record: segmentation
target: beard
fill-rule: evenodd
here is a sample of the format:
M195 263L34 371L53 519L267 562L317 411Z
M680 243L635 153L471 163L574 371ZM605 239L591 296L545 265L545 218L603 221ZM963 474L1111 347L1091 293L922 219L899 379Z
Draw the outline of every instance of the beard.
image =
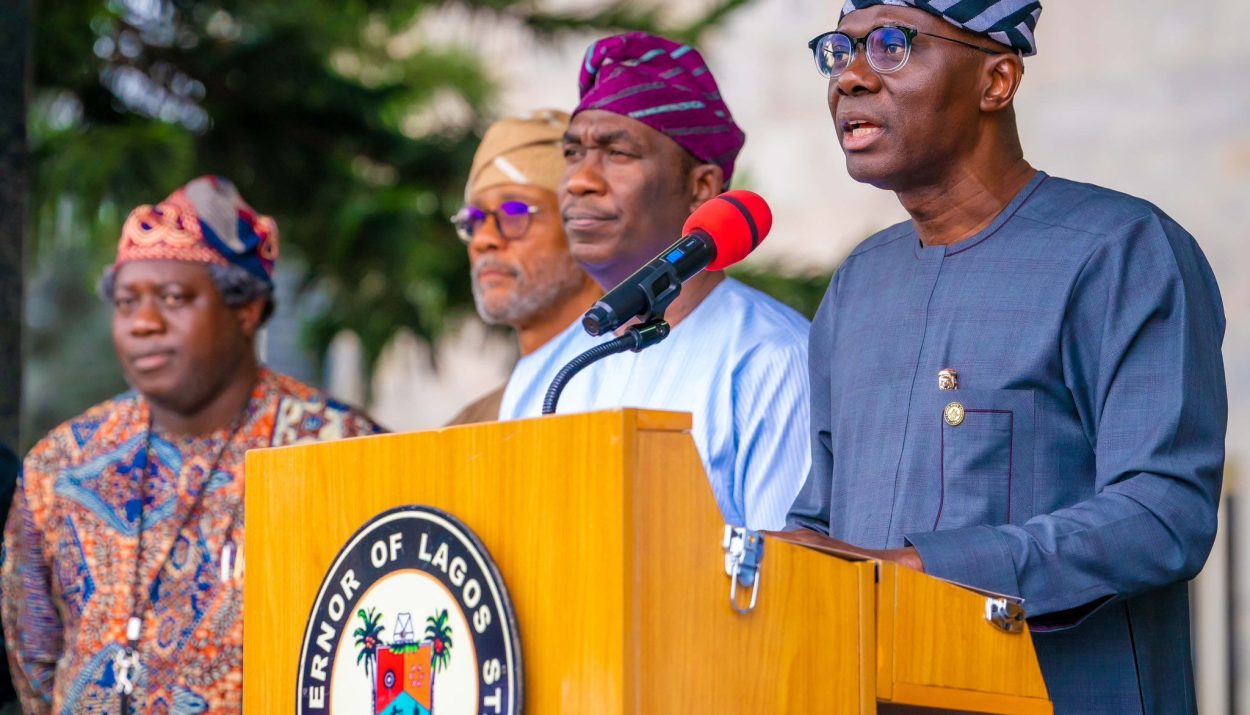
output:
M528 275L521 267L507 263L494 256L484 257L472 270L472 289L477 311L482 319L489 324L516 328L542 313L555 307L563 300L577 292L583 284L586 276L576 262L566 253L560 253L558 258L540 263ZM505 271L514 277L515 282L512 290L506 294L486 295L479 283L479 272L488 269Z

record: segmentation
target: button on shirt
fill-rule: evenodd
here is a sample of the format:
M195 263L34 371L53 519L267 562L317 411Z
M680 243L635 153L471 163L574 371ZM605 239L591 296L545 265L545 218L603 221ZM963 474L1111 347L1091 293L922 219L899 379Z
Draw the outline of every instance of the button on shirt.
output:
M808 322L796 312L760 292L729 278L718 285L662 342L639 353L628 352L611 356L578 373L568 384L557 407L560 414L628 407L692 412L692 434L725 522L757 529L779 529L809 469L807 347ZM578 321L543 347L518 361L505 390L499 419L540 416L546 390L560 367L602 340L588 336Z
M1223 464L1227 407L1221 349L1225 320L1213 273L1193 238L1160 210L1137 198L1039 173L984 231L955 245L924 247L908 221L874 235L853 252L836 274L812 328L813 471L788 520L791 527L809 527L868 548L916 546L929 574L1023 598L1036 630L1080 626L1062 633L1036 633L1034 639L1056 712L1078 712L1094 701L1102 712L1185 712L1194 709L1185 582L1201 568L1213 540ZM937 377L944 368L958 371L958 390L939 390Z

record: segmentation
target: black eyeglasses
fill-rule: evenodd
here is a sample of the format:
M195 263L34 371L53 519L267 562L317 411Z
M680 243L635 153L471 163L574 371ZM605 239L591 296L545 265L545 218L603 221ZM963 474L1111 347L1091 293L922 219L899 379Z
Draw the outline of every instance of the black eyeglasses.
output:
M501 235L508 240L517 240L523 237L528 229L532 215L538 212L539 208L520 201L506 201L501 203L497 209L488 211L472 205L466 205L450 219L463 243L470 243L476 231L488 217L493 217Z
M971 44L957 39L920 31L910 27L888 25L875 27L862 37L856 38L841 32L833 31L819 35L808 43L820 74L828 78L840 76L854 60L857 47L863 46L870 67L878 73L885 74L899 71L908 62L914 38L919 35L941 39L991 55L1002 55L1002 51Z

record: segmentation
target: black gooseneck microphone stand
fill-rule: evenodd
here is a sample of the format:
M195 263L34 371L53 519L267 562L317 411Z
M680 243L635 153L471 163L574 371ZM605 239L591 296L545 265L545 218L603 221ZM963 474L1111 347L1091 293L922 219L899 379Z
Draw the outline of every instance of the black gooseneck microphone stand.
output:
M597 361L612 355L626 351L638 352L659 342L668 336L671 329L669 324L661 316L629 328L625 334L603 344L597 345L574 358L557 373L546 394L543 405L542 415L554 414L561 394L570 379L582 370Z

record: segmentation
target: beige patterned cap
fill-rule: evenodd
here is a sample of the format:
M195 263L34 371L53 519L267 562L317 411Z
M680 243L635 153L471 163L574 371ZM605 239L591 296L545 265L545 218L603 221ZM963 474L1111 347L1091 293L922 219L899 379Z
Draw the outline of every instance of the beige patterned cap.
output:
M556 110L539 110L526 117L501 119L493 124L486 132L475 154L465 192L466 203L473 194L498 185L507 184L533 185L555 192L565 168L561 145L563 135L569 125L569 114Z

